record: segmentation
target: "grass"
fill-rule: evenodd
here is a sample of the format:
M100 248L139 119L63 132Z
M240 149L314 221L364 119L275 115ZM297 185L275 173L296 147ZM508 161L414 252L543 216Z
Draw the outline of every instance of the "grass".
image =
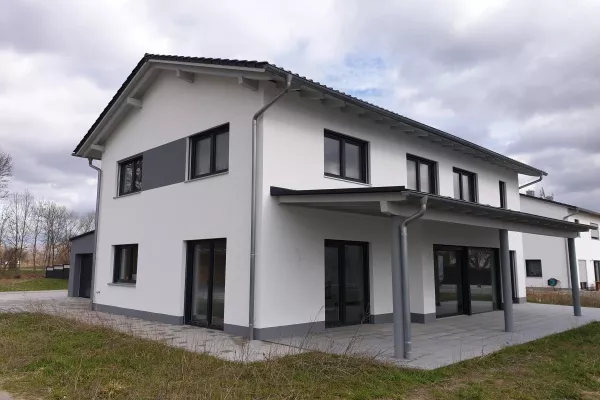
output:
M572 296L570 290L552 290L528 288L527 291L527 302L560 305L572 305ZM600 308L600 292L596 291L581 291L580 293L581 307L591 307Z
M407 370L359 358L311 353L247 364L223 361L210 356L172 348L160 342L144 340L101 327L88 325L59 317L35 313L0 314L0 386L9 392L29 398L50 399L321 399L589 399L600 398L600 323L592 323L581 328L503 350L494 354L432 371Z
M21 291L59 290L66 290L68 286L68 280L48 278L33 277L35 278L16 279L12 278L0 279L0 292Z

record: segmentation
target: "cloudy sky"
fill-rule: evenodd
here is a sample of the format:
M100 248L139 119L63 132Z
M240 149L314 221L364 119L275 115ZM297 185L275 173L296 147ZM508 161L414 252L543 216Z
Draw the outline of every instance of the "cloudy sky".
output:
M4 0L0 14L0 147L13 155L15 165L13 190L28 188L38 196L62 202L79 210L92 210L95 197L95 175L84 160L71 157L70 153L144 53L155 53L266 60L533 165L550 173L543 185L547 193L554 193L556 199L600 211L600 1L594 0L391 1L333 0L295 1L269 0L260 2L236 1L121 0L115 1Z

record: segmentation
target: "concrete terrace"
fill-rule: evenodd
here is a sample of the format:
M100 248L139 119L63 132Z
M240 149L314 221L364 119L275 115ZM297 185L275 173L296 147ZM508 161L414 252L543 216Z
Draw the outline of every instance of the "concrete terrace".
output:
M526 303L514 305L515 321L515 333L504 333L503 312L492 312L469 316L459 316L440 319L430 324L413 324L413 351L411 360L397 360L393 358L392 324L352 326L332 329L299 337L290 337L272 341L249 341L218 331L200 328L151 322L135 318L91 311L87 309L89 301L78 298L67 298L64 291L45 292L26 292L0 293L0 312L39 311L76 319L83 322L102 325L129 334L144 338L163 341L169 345L200 353L206 353L226 360L247 362L264 360L312 350L372 357L384 362L392 362L402 366L425 369L432 369L491 353L508 346L524 343L552 334L575 328L593 321L600 321L600 309L584 308L582 317L574 317L572 307Z

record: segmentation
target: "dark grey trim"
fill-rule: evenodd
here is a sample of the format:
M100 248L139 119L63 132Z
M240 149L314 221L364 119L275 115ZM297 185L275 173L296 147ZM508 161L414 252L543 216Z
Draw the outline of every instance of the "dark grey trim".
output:
M225 333L240 337L247 338L248 336L248 327L246 326L242 326L230 324L224 324L223 330Z
M79 239L88 235L96 233L95 232L95 230L91 230L91 231L86 232L76 236L74 236L68 239L71 241Z
M260 340L266 340L285 337L304 335L315 332L321 332L325 330L325 321L318 321L314 322L297 324L265 328L255 328L254 331L255 339Z
M514 301L514 303L518 304L522 304L527 302L527 298L525 297L519 297L521 298L516 298Z
M149 190L174 184L184 182L185 178L187 144L188 138L182 138L145 151L143 153L142 191Z
M436 320L436 313L425 314L415 313L411 313L411 322L416 323L428 323L432 322ZM393 313L387 313L385 314L371 315L371 323L376 324L393 323Z
M147 320L176 325L182 325L184 322L184 317L150 312L119 307L95 303L92 308L99 312L104 312Z

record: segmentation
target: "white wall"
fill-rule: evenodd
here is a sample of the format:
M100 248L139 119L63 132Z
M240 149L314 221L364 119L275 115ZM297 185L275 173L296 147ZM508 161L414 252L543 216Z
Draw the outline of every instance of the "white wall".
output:
M406 185L406 153L412 154L438 162L440 195L453 197L453 166L478 173L479 195L480 203L500 206L499 180L506 181L508 208L520 210L516 173L390 129L322 105L317 101L302 99L293 93L285 97L268 111L264 118L261 136L262 159L259 195L262 206L259 216L257 263L257 314L256 327L261 328L324 320L324 239L364 241L371 244L371 312L375 314L391 313L391 275L389 237L390 233L390 220L385 218L304 209L297 207L279 206L269 193L270 185L292 189L362 187L366 185L324 177L324 128L367 141L369 145L370 186ZM498 247L498 232L494 230L430 222L412 225L409 239L411 271L411 311L418 313L435 313L435 302L433 296L433 244L453 244ZM520 233L510 233L510 247L518 252L519 268L523 267ZM524 296L524 272L519 272L520 296Z
M547 287L547 280L554 277L560 281L560 286L565 288L569 287L569 276L566 240L560 238L523 234L523 242L525 259L542 259L542 278L527 277L527 286L540 287ZM592 287L595 278L593 264L593 260L600 260L600 241L591 239L591 232L583 232L575 241L576 255L578 260L586 260L587 282ZM521 205L522 211L536 214L561 220L572 212L567 206L524 196L521 196ZM597 223L600 225L600 217L585 212L581 212L568 218L573 223L577 218L581 224ZM580 281L584 281L583 277L580 276Z
M177 79L173 72L163 72L144 97L142 109L130 113L107 142L102 161L103 181L101 194L97 262L95 278L96 303L178 316L183 316L184 299L185 259L184 249L186 240L227 238L225 323L247 326L248 310L249 210L250 198L251 124L252 116L263 104L262 91L255 92L238 85L236 79L198 76L193 84ZM117 161L174 140L186 137L226 122L230 123L229 173L195 181L171 185L120 198L114 198L117 190ZM110 285L113 270L112 245L138 243L139 247L136 288Z

